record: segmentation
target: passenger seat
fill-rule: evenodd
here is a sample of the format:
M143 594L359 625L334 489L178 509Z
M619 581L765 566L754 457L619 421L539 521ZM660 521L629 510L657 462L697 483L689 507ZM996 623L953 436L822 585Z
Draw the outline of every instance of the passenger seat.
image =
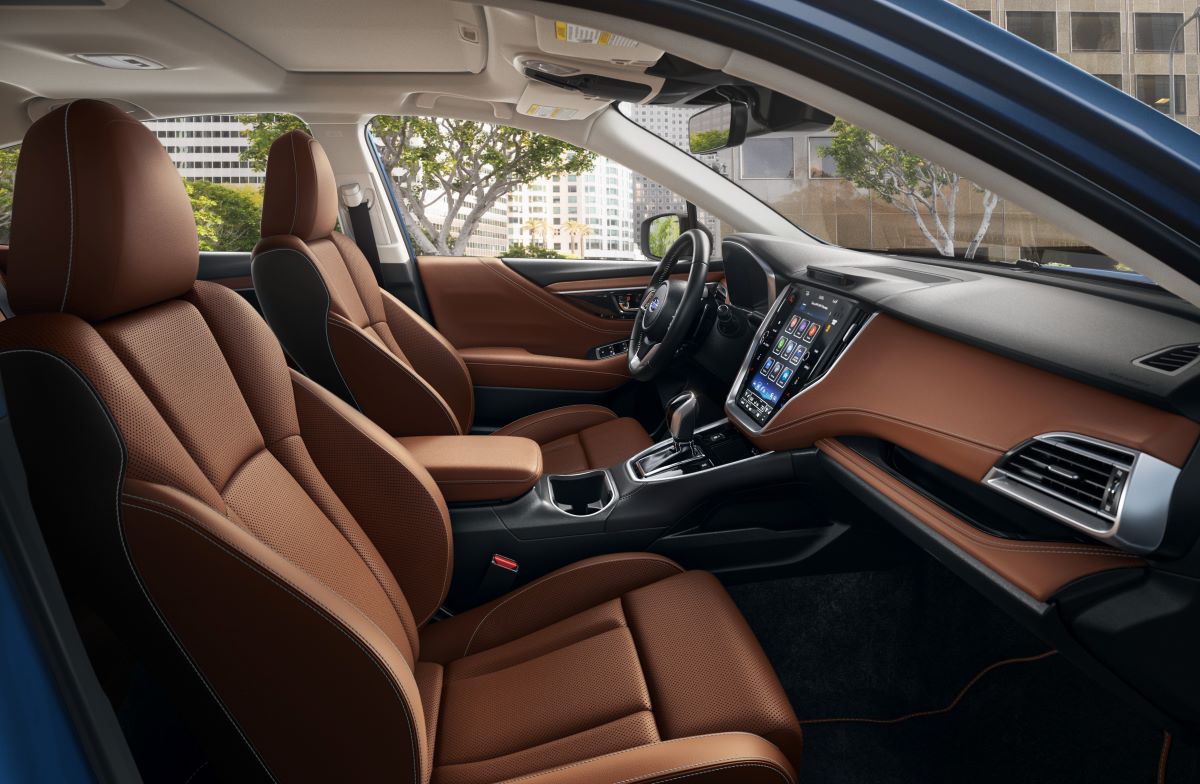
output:
M473 384L469 371L454 347L434 328L379 285L368 262L354 242L335 229L339 208L334 175L321 144L300 130L281 135L271 146L266 173L261 238L255 249L252 270L255 289L264 314L289 356L302 371L352 404L394 436L469 434L474 416ZM494 434L527 437L542 445L544 473L573 473L614 466L652 445L650 437L637 421L596 405L572 405L539 412L506 425Z
M17 317L0 324L0 367L34 502L63 577L153 662L173 665L168 694L195 699L219 728L213 736L237 742L251 768L236 771L235 780L394 782L451 784L596 782L793 783L802 745L799 726L780 684L744 620L716 579L652 554L617 554L575 563L476 609L432 624L452 576L453 546L446 505L430 475L382 428L311 380L290 370L269 329L241 297L220 285L196 281L197 239L191 207L175 168L152 133L107 102L76 101L46 114L26 134L19 165L9 289Z

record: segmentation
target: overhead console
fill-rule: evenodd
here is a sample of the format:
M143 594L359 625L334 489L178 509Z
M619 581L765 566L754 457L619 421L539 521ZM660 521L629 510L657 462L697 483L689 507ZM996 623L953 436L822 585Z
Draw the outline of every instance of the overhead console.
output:
M845 295L808 285L793 284L777 299L760 328L750 354L744 363L731 391L727 404L733 403L732 413L744 426L757 433L799 392L817 381L833 364L868 315L860 304Z

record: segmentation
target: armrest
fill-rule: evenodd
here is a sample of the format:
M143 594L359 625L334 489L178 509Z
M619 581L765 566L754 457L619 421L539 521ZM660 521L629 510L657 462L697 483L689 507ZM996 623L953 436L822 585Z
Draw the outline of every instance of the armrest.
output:
M524 348L502 347L472 347L459 350L459 354L465 362L476 385L505 387L605 391L618 387L630 379L625 354L594 360L531 353Z
M397 439L433 477L448 502L500 501L523 495L537 483L542 473L542 458L540 446L532 440L520 437L485 435L481 436L422 436L404 437Z
M691 737L651 744L567 765L515 779L523 784L567 784L571 782L613 782L645 784L685 781L691 784L794 784L796 777L791 764L775 746L760 737L747 733L731 732Z

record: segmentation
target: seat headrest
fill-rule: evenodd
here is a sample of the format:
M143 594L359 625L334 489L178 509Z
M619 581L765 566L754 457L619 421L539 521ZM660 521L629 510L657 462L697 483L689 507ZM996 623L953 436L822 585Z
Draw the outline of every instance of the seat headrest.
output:
M8 277L9 302L16 313L69 312L89 321L98 321L182 295L194 285L198 263L198 242L194 215L183 182L169 156L150 130L115 106L97 100L78 100L50 112L30 127L22 143L15 180Z
M336 226L338 215L338 201L335 177L325 152L318 142L302 131L294 130L279 137L270 148L265 179L261 235L265 237L280 235L292 235L306 241L330 235Z

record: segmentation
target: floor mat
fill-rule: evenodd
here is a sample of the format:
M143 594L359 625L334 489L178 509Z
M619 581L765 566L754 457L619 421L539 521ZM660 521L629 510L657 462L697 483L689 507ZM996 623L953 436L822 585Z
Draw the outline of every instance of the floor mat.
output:
M1165 736L1058 655L1047 655L1047 646L934 561L889 571L805 577L729 588L771 658L805 728L804 784L905 784L947 782L1026 784L1126 784L1157 783ZM1200 782L1200 752L1176 739L1169 748L1164 784ZM893 721L889 723L824 720L850 717Z

